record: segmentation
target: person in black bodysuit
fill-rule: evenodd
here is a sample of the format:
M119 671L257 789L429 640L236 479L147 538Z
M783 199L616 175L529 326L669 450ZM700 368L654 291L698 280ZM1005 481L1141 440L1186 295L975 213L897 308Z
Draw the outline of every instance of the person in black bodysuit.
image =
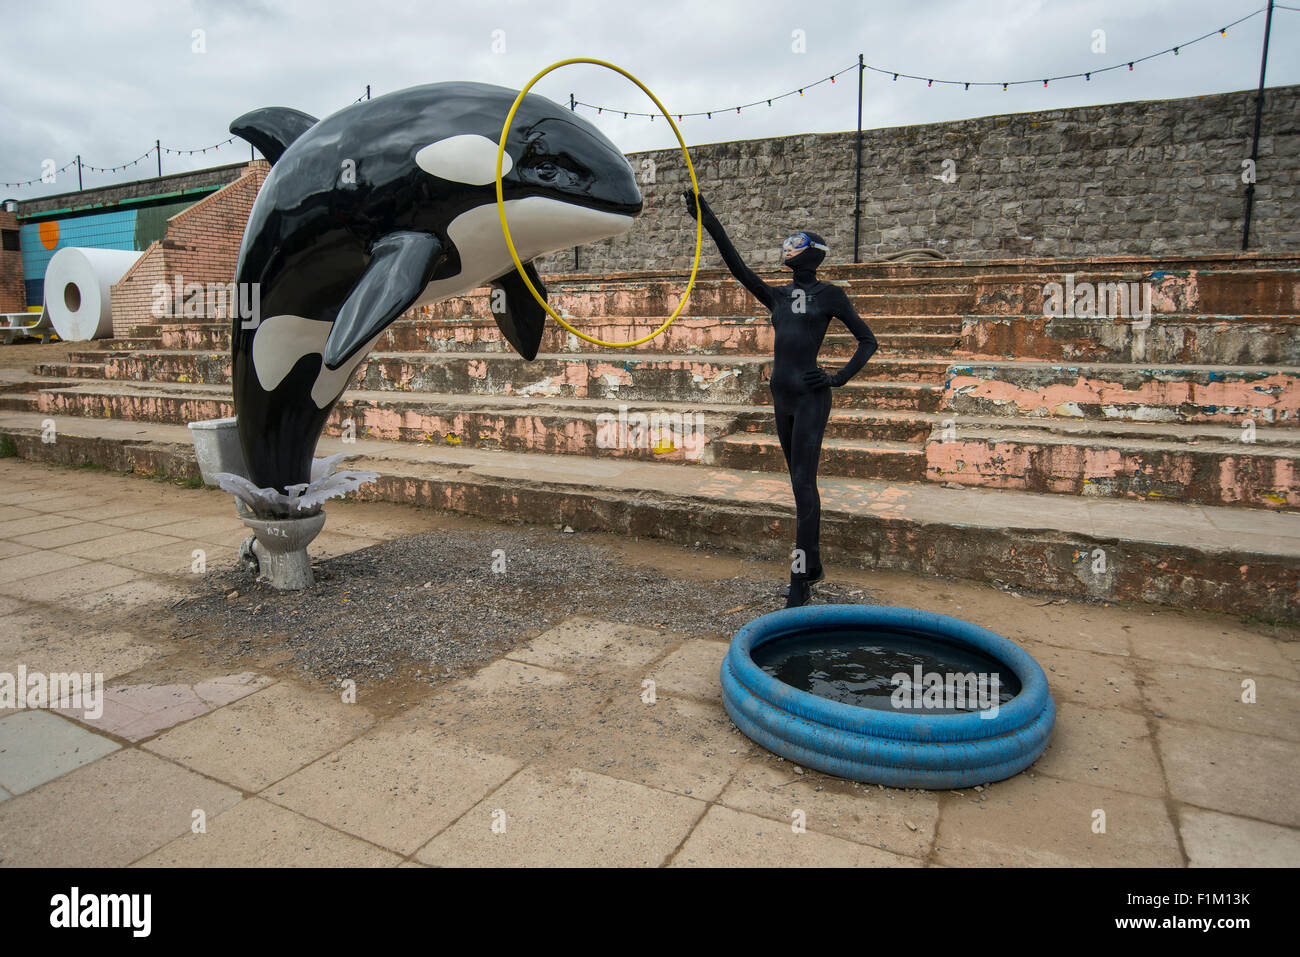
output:
M853 308L843 288L818 281L815 273L829 248L821 237L807 230L792 235L783 242L783 264L794 271L794 283L780 286L765 284L742 260L701 194L698 206L704 228L709 232L731 274L770 311L775 336L774 357L770 382L778 436L788 468L796 506L796 560L792 568L786 608L801 606L809 600L812 584L825 578L820 556L820 500L816 480L822 441L831 405L831 388L844 386L878 349L874 334ZM829 374L817 364L818 354L831 318L838 318L859 342L855 353L838 373ZM690 216L696 217L696 194L688 190L683 194Z

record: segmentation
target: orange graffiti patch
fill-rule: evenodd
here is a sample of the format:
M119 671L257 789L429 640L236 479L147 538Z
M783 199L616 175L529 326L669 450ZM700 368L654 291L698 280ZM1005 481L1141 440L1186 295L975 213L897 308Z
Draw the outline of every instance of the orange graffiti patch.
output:
M52 250L57 246L59 238L59 223L56 221L47 221L39 224L38 231L40 240L44 248L48 250Z

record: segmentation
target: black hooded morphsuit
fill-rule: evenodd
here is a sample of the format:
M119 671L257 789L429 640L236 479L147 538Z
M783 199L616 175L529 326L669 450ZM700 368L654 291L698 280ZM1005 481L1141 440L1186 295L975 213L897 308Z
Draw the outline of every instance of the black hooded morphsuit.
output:
M818 281L816 271L827 251L825 240L806 230L785 240L785 265L794 271L794 283L778 286L766 284L748 267L734 248L716 216L701 195L699 200L702 224L713 239L730 273L770 311L774 332L774 358L770 380L778 437L787 463L796 507L796 547L804 556L804 572L792 571L787 608L807 603L812 583L825 578L820 557L820 501L816 478L822 442L831 406L831 387L842 387L858 372L878 348L873 332L855 311L843 288ZM858 340L856 352L833 376L817 365L818 354L831 319L838 318ZM691 190L683 194L692 219L696 212L696 195Z

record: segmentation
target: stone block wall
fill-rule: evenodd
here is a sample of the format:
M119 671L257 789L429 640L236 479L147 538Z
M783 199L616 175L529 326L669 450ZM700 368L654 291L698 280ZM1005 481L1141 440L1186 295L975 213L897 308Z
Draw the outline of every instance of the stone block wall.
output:
M1244 205L1243 160L1249 159L1255 95L1249 91L1172 100L1131 102L863 131L861 260L914 247L932 247L952 258L1057 257L1224 252L1240 249ZM853 261L855 134L851 132L708 144L691 149L701 188L743 255L755 266L778 265L780 239L798 228L812 228L831 241L830 263ZM680 194L690 183L680 152L662 149L628 156L641 181L646 210L631 234L578 251L578 270L592 272L689 267L694 244ZM1300 85L1266 89L1250 249L1279 252L1300 250L1300 221L1295 214L1300 174ZM539 265L548 273L573 270L573 252L553 254ZM722 267L706 235L704 265Z

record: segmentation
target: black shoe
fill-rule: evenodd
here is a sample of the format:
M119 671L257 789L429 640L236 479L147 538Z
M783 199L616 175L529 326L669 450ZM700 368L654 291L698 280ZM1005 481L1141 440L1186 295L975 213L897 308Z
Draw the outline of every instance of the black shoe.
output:
M803 581L798 582L792 582L788 590L786 608L802 607L810 601L812 591L810 583Z
M811 576L801 575L792 573L791 578L792 583L797 581L802 583L806 586L810 586L826 579L824 568L820 567ZM790 586L787 585L781 588L779 592L780 597L788 598L790 594Z

